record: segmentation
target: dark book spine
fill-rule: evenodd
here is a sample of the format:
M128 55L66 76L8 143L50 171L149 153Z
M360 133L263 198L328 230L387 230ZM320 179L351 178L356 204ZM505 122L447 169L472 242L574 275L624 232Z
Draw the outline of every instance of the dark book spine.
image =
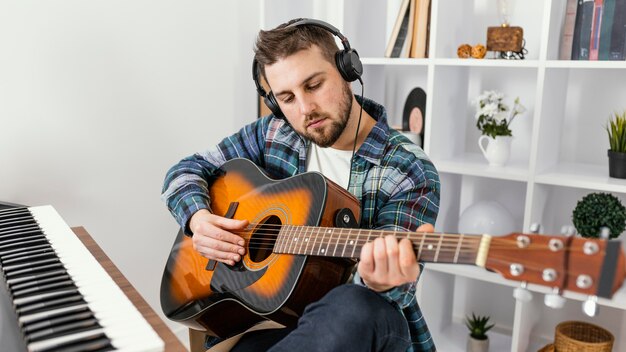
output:
M580 48L580 32L582 20L582 10L583 0L578 0L578 4L577 6L575 24L573 34L572 43L571 60L579 60Z
M598 60L609 60L609 56L611 41L612 30L615 8L615 0L604 0L604 6L601 26L600 33L600 38Z
M613 24L611 32L611 42L609 52L609 60L624 60L626 57L625 49L626 43L626 0L616 0L614 12Z
M395 43L392 51L390 57L395 58L400 57L404 43L407 37L408 33L408 28L410 13L411 12L407 10L404 15L400 29L398 33L397 39Z
M583 2L581 27L580 38L580 47L579 60L589 60L590 39L591 39L592 24L594 5L594 0L584 0Z

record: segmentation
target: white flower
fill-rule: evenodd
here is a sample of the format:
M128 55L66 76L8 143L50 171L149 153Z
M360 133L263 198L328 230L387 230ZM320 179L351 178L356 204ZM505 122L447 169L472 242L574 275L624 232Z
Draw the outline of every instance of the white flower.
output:
M480 111L481 115L483 115L491 117L498 112L498 105L495 103L487 103Z
M496 122L501 123L501 122L506 120L508 116L509 115L505 112L507 111L501 111L496 114L495 113L494 117L493 117Z
M526 110L526 108L521 104L517 102L514 108L514 113L517 114L521 114L525 112Z

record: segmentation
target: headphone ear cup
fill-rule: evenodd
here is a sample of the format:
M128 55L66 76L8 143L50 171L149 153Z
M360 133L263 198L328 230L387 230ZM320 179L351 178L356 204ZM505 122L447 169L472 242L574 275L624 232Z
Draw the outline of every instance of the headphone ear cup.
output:
M281 110L280 107L277 102L275 97L271 91L264 97L264 101L266 105L272 112L275 116L280 118L284 118L284 115Z
M335 58L336 64L339 71L343 78L348 82L352 82L358 79L361 75L363 71L363 67L357 52L352 49L347 50L341 50L336 53Z

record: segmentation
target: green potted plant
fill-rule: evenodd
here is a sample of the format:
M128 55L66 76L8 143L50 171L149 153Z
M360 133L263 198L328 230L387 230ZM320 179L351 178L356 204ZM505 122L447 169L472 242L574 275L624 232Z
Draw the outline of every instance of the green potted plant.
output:
M610 238L614 238L620 235L626 229L626 208L621 204L620 200L610 193L590 193L583 197L577 204L572 214L573 223L580 235L584 237L598 238L601 231L602 227L608 227L610 234Z
M615 112L610 119L606 128L608 134L610 147L608 151L609 165L609 176L616 178L626 178L626 110L621 115Z
M472 317L466 316L465 324L470 332L467 344L467 352L484 352L488 351L489 347L489 341L488 337L486 333L492 328L493 328L495 324L488 324L490 317L488 316L476 316L472 311Z

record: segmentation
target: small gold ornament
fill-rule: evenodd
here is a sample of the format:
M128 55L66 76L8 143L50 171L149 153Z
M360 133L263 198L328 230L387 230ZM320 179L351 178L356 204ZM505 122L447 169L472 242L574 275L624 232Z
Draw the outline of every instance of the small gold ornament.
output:
M477 44L471 48L471 56L476 59L483 59L485 56L487 51L485 46L481 44Z
M457 50L457 56L460 58L468 58L471 56L472 48L469 44L463 44L459 46Z

